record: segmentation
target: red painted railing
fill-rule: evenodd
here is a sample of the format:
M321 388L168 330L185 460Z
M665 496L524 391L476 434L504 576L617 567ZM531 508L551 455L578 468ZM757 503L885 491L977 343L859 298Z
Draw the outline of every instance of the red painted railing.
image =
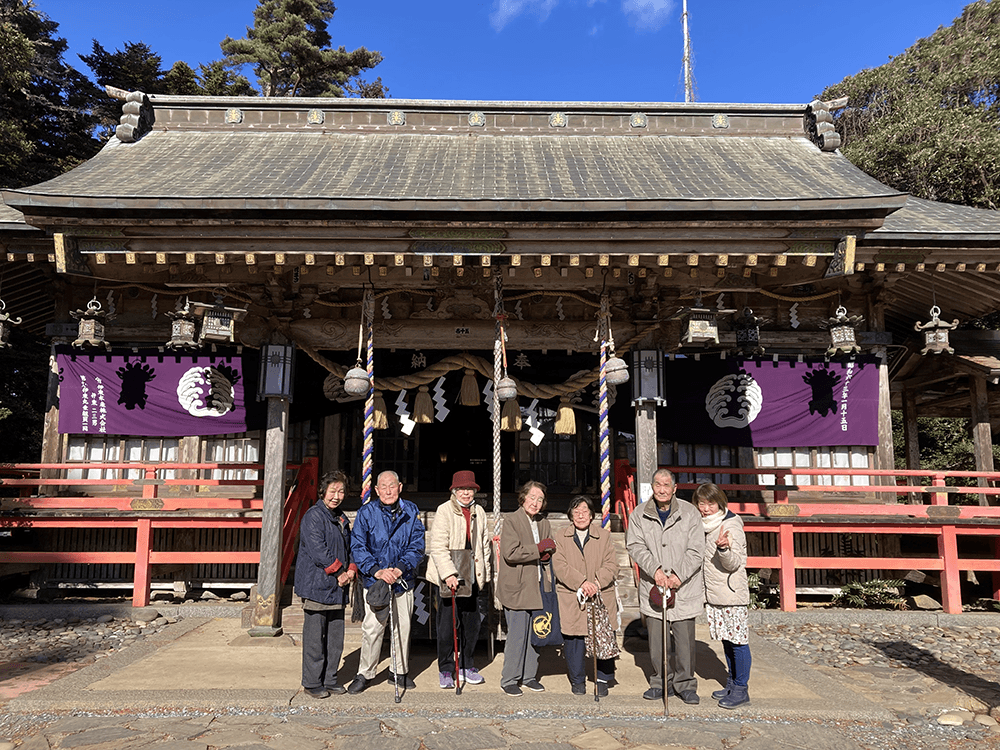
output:
M1000 599L1000 506L948 505L948 498L965 495L997 497L1000 487L954 486L945 484L951 478L981 478L992 484L1000 480L1000 473L966 472L891 471L870 469L800 468L774 467L751 469L712 467L666 467L678 475L774 475L774 485L746 484L718 484L731 495L738 492L773 493L773 502L732 500L729 508L745 517L747 532L778 534L778 556L751 556L747 567L779 569L780 608L788 612L796 609L795 571L799 569L904 570L940 571L943 610L949 613L962 612L960 572L973 570L993 573L993 596ZM937 557L795 557L794 536L801 533L859 533L879 535L922 535L936 538ZM829 495L867 493L906 495L923 492L930 498L930 505L857 501L829 501ZM895 478L889 485L837 485L796 483L795 479L818 476L845 477L859 476ZM958 538L963 536L992 538L992 556L988 558L958 557ZM914 483L929 476L931 484L896 484L895 477ZM698 483L678 482L678 489L694 489ZM805 493L822 493L823 499L806 498ZM789 492L796 493L795 503L789 501Z
M317 498L318 457L307 457L299 469L294 485L291 489L285 502L282 541L282 562L280 572L279 589L287 579L296 551L301 518Z
M172 551L152 549L153 529L226 529L261 528L262 499L255 497L225 497L227 489L263 486L263 480L217 479L199 477L163 478L165 472L192 472L254 470L263 474L263 464L197 463L55 463L51 464L6 464L0 467L0 489L12 489L18 496L0 498L0 528L13 529L77 528L98 529L136 529L135 551L49 551L0 549L0 562L51 563L105 563L134 564L133 606L146 606L149 602L153 564L257 564L260 560L260 550ZM295 485L286 504L285 551L293 542L303 508L302 499L316 494L316 459L310 459ZM108 493L91 496L36 496L38 490L65 487L114 488L117 494ZM98 479L41 477L41 473L77 471L109 471L116 476ZM283 566L283 580L288 570ZM289 517L296 514L294 523Z

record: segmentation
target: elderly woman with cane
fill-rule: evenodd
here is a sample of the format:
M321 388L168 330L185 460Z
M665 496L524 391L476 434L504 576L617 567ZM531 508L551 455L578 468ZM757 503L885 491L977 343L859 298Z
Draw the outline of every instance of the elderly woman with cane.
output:
M618 608L614 587L619 567L617 555L608 530L592 523L594 518L593 506L586 496L577 496L570 501L567 514L572 523L555 535L556 548L552 560L556 577L561 629L564 641L564 652L572 694L586 695L585 651L589 650L595 659L595 699L608 694L608 682L614 678L614 658L619 652L611 621L617 622Z
M474 655L482 619L479 604L479 594L491 578L491 533L484 508L475 502L476 493L480 488L472 471L457 471L453 476L450 499L438 507L431 523L427 539L427 579L438 586L437 643L440 688L460 690L462 684L477 685L486 682L474 665Z
M501 688L506 695L514 697L523 695L521 686L535 692L544 691L544 687L537 678L538 654L530 639L531 612L542 607L541 584L543 576L548 580L548 571L541 566L549 561L555 549L548 520L539 516L545 505L545 485L535 481L528 481L521 488L518 498L519 509L505 514L499 542L499 557L497 581L497 597L503 607L508 629L501 678Z
M728 669L728 677L726 687L711 694L720 707L732 709L749 704L748 683L751 664L751 656L748 641L749 630L748 621L749 592L746 566L747 556L743 520L729 509L726 495L716 484L707 483L695 488L693 501L701 515L705 534L704 573L707 618L711 637L722 642Z

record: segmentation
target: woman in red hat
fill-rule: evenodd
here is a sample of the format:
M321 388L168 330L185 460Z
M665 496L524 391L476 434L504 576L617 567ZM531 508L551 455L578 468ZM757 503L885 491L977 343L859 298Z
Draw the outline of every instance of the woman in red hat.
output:
M482 619L479 608L479 593L491 579L490 534L485 509L474 501L479 488L472 471L457 471L453 476L450 499L438 507L430 526L426 544L428 555L427 579L438 586L437 641L439 673L439 686L443 689L454 689L456 670L452 606L457 609L459 665L458 679L466 684L477 685L485 681L474 665L474 654ZM463 572L457 566L463 556L471 559L470 569ZM440 594L449 590L452 594L446 598ZM465 550L463 554L452 553Z

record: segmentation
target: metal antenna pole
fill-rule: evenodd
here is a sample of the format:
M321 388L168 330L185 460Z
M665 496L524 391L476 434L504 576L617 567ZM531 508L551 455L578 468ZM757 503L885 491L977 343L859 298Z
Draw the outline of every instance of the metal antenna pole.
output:
M691 49L688 19L687 0L683 0L682 19L684 44L683 49L684 86L685 90L685 102L689 103L694 101L694 88L691 55Z

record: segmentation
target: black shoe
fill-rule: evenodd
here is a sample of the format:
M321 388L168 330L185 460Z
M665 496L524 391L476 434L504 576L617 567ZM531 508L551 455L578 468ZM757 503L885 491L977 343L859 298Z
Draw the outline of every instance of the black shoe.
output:
M686 704L693 705L697 705L700 703L700 699L695 690L684 690L679 693L680 699Z
M577 695L586 695L586 683L572 683L571 688L572 694Z
M501 686L503 691L507 696L515 697L519 697L523 695L522 690L515 683L510 685Z
M598 682L596 690L598 697L604 697L608 696L609 692L608 688L608 684L604 682Z
M711 694L712 699L716 700L720 700L728 696L731 688L727 687L722 689L715 691Z
M368 679L359 673L354 680L349 685L347 689L348 693L353 694L358 694L364 691L368 686Z
M343 686L339 684L334 684L326 687L330 694L337 695L341 695L346 693L347 689Z
M663 689L650 687L643 693L642 697L647 700L663 700Z
M317 699L324 699L330 696L330 691L324 687L319 687L317 688L304 688L304 692L311 697Z
M536 679L533 679L522 682L522 686L534 692L541 692L545 691L544 686Z
M405 674L398 675L398 686L405 689L414 689L416 686L414 681ZM394 684L396 681L396 676L390 670L388 682Z
M667 694L667 698L676 696L676 693L674 688L672 684L668 687Z

